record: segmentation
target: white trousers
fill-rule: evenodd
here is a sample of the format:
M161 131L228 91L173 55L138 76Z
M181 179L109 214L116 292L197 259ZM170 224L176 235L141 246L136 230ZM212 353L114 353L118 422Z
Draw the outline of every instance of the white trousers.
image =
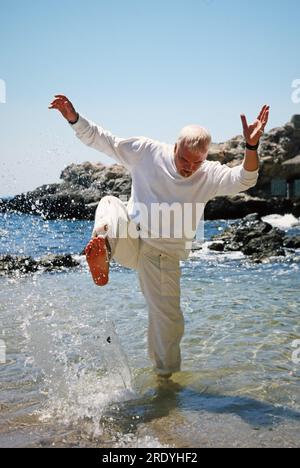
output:
M179 260L175 257L164 253L149 244L139 236L138 227L130 220L126 207L122 201L112 196L107 196L101 199L96 212L93 236L106 235L111 248L111 257L123 266L137 270L140 285L148 307L149 324L148 329L148 348L149 356L154 365L154 369L157 374L162 375L179 371L181 363L180 344L184 331L184 320L180 305L180 278L181 274ZM107 231L100 229L106 225Z

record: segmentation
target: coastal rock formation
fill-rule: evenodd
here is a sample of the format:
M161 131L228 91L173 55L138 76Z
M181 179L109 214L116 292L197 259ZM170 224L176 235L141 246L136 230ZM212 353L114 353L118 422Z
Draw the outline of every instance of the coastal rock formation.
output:
M38 271L57 271L77 267L81 264L70 255L66 255L49 255L36 260L29 256L16 256L8 255L0 256L0 276L7 275L21 274L22 275L30 273L34 273Z
M24 257L16 256L7 255L3 256L0 256L0 276L12 274L17 271L21 274L36 272L38 268L37 263L32 257L28 257L22 256Z
M296 236L291 238L286 238L284 241L284 247L292 249L300 249L300 236Z
M290 122L281 127L272 129L262 137L260 148L260 175L256 187L252 188L247 192L234 197L218 197L208 203L206 209L206 219L237 219L254 212L262 215L292 213L295 217L300 217L300 195L297 190L300 185L300 142L300 115L294 115ZM125 201L129 199L131 191L131 176L125 168L119 165L106 166L100 163L85 162L79 165L72 164L64 169L61 175L61 183L45 185L25 194L18 195L9 200L0 200L0 211L18 211L42 216L47 219L83 219L92 220L99 200L106 195L111 195L119 197ZM244 137L237 136L224 143L213 144L209 154L209 160L217 160L231 167L241 164L244 156L245 148ZM271 189L271 183L276 177L288 183L298 180L289 197L272 196Z
M221 252L227 252L240 251L251 258L249 260L259 263L267 261L271 257L286 256L286 248L293 249L300 248L300 237L298 236L293 238L287 237L285 233L278 228L274 228L268 223L262 221L259 214L255 213L247 216L237 224L233 224L223 232L213 237L214 242L209 246L210 250Z
M257 213L261 216L265 216L271 214L278 214L283 215L288 213L293 214L296 218L300 217L300 198L289 199L277 197L273 197L263 198L251 196L247 193L242 193L232 197L218 197L207 203L205 210L205 219L209 220L220 219L238 219L253 213Z
M42 216L47 219L85 219L90 220L94 218L94 214L98 203L101 198L107 195L122 196L126 199L129 198L131 190L131 178L128 172L120 165L105 166L100 163L93 164L93 163L86 162L79 165L73 164L65 168L61 175L61 184L56 184L44 185L31 192L19 195L7 201L0 201L0 211L18 211Z

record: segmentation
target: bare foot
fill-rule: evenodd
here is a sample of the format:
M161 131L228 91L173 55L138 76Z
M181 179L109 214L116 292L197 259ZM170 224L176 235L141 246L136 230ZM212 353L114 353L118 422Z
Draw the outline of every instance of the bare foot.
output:
M100 286L104 286L108 283L109 279L109 263L107 247L105 238L101 237L95 237L90 241L85 250L86 258L94 281L96 285Z

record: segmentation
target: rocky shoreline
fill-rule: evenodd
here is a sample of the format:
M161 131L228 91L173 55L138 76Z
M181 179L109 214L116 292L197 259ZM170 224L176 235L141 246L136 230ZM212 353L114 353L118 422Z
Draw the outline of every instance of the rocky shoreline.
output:
M39 272L65 271L71 268L75 268L80 266L80 262L68 253L67 255L49 255L38 259L34 259L29 256L20 256L4 255L0 256L0 276L22 275Z
M87 162L80 165L70 165L62 173L62 183L46 185L25 194L18 195L8 200L0 200L0 212L17 212L41 216L45 219L62 219L93 220L99 200L106 195L113 195L126 201L130 198L131 186L131 176L122 166L116 165L107 167L100 164L92 164ZM296 217L300 217L300 197L290 199L279 197L268 197L254 196L247 192L231 197L218 197L208 202L205 209L205 219L209 220L220 219L238 219L253 213L257 213L261 216L272 214L292 214Z
M129 173L121 166L116 164L111 166L106 166L100 163L94 164L88 162L78 165L73 164L65 168L61 175L61 183L51 184L42 186L33 191L24 194L18 195L8 200L0 200L0 212L19 212L41 216L46 219L66 219L93 220L96 209L100 199L107 195L112 195L117 197L121 197L125 200L129 199L131 191L131 178Z
M40 216L47 220L56 219L83 220L93 221L99 201L87 202L82 195L75 193L58 193L48 194L54 187L48 186L40 188L35 191L20 195L8 200L0 200L0 212L14 212ZM233 197L218 197L208 202L206 206L204 215L206 220L231 219L239 219L256 212L261 216L273 214L292 214L299 219L300 215L300 198L289 199L276 197L264 198L254 197L246 193L242 193ZM127 201L128 197L122 195L122 200ZM103 196L110 194L104 192Z
M94 164L86 162L78 165L73 164L65 168L61 175L61 182L42 186L33 191L16 196L9 200L0 200L0 212L19 212L42 216L46 219L68 219L93 220L95 211L100 199L108 194L121 198L125 201L129 199L131 191L131 176L125 168L117 164L106 166L100 163ZM300 217L300 195L297 191L289 197L279 196L271 196L271 185L273 180L278 178L287 182L287 190L292 181L300 179L300 115L294 115L291 120L283 126L271 130L262 137L260 147L260 173L257 186L246 192L233 197L218 197L208 203L205 212L206 219L239 219L251 213L257 213L261 216L272 214L284 214L291 213L296 217ZM224 143L212 144L208 158L210 160L217 160L231 167L241 164L244 157L245 146L243 137L239 135Z
M258 213L254 213L235 223L221 233L213 237L213 241L209 245L209 249L217 253L236 252L242 252L251 262L258 263L264 263L269 262L272 257L285 257L287 252L293 253L300 248L300 235L293 237L287 236L284 231L273 227L268 223L263 221ZM31 257L6 255L0 257L0 276L23 275L39 272L64 271L81 266L80 263L73 255L49 255L36 260ZM194 241L192 251L202 250L202 245Z
M209 245L209 249L219 252L242 252L245 256L249 257L249 260L255 263L265 263L272 257L285 257L288 250L292 252L300 248L300 236L291 237L286 235L285 232L277 228L273 227L268 223L263 221L259 214L255 213L247 216L238 223L231 226L221 233L213 237L213 243Z

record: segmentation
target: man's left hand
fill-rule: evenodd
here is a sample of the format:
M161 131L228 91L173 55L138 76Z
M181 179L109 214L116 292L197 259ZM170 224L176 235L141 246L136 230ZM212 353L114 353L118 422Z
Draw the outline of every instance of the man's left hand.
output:
M246 141L249 145L254 146L258 144L261 137L264 132L265 127L267 124L269 115L269 111L270 107L268 105L264 105L261 110L257 118L253 124L248 125L246 116L242 113L241 117L243 128L243 133Z

